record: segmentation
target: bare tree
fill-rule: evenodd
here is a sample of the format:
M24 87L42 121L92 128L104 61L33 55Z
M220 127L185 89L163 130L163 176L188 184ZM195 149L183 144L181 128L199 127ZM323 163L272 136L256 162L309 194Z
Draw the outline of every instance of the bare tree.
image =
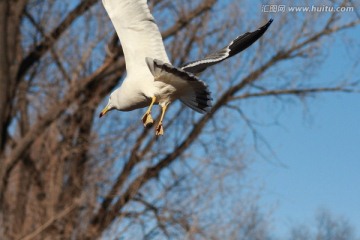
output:
M213 91L214 105L210 114L197 115L178 103L170 108L167 117L165 138L156 138L150 129L142 129L139 119L143 113L139 111L122 114L110 114L104 122L96 120L99 103L125 76L125 62L121 47L102 5L96 0L62 1L56 0L41 2L34 0L1 0L0 5L0 181L0 239L93 239L109 236L120 236L149 239L163 237L218 239L225 236L235 238L241 236L251 239L261 239L265 234L267 224L253 199L247 199L242 187L244 170L252 157L240 135L234 135L232 130L241 128L257 136L258 130L241 105L271 99L282 102L286 97L301 98L323 92L352 92L357 90L357 79L335 79L321 84L307 82L303 79L315 72L334 36L348 33L360 22L355 13L342 14L338 12L307 15L278 15L270 29L255 47L238 57L204 73L201 78L208 82ZM242 8L244 1L188 0L176 1L154 0L149 2L163 35L173 65L180 65L225 45L239 34L256 28L270 18L266 13L253 15ZM228 228L221 224L224 218L233 219L239 231L223 232ZM356 38L348 34L347 39ZM351 76L351 68L346 71Z
M335 216L331 214L329 210L321 209L323 210L319 210L316 216L316 226L317 227L313 228L308 225L303 225L297 226L292 229L290 239L301 240L344 240L352 240L359 239L355 235L354 229L347 220L341 217Z

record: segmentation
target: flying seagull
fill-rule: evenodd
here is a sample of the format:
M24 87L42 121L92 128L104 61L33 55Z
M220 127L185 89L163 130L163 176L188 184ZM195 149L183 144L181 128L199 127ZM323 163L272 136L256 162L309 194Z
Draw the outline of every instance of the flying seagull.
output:
M166 53L161 35L147 4L147 0L102 0L104 6L111 20L120 39L125 58L127 75L121 86L111 93L107 104L100 114L100 118L108 112L115 109L121 111L129 111L140 108L149 107L141 119L145 127L153 125L154 121L151 115L151 110L154 104L158 104L161 108L161 115L155 130L156 136L163 135L164 131L163 124L163 119L166 111L169 104L178 99L187 106L200 113L206 113L210 111L212 99L207 84L198 78L197 75L209 67L235 55L248 47L261 37L271 24L273 20L271 19L263 26L255 31L246 33L238 37L225 47L218 51L209 55L202 59L188 63L179 68L172 66Z

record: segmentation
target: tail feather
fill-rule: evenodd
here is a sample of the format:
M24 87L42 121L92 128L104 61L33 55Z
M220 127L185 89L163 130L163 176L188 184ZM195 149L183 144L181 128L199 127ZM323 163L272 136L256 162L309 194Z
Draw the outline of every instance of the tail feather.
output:
M210 111L212 106L211 99L212 101L212 99L209 92L198 92L192 95L184 96L180 97L180 101L187 106L200 113L206 113Z

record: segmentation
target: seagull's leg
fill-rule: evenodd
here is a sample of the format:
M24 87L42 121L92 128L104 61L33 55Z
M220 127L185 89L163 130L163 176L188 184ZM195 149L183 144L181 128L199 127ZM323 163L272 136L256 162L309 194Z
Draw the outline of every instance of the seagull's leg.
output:
M142 118L142 121L144 125L144 127L151 127L153 125L154 121L151 115L151 110L153 106L156 101L156 97L154 96L153 95L151 103L148 109L145 113Z
M160 119L158 124L156 128L156 135L159 136L163 135L164 133L164 129L162 123L165 113L167 109L167 107L169 103L164 104L166 105L161 106L162 110Z

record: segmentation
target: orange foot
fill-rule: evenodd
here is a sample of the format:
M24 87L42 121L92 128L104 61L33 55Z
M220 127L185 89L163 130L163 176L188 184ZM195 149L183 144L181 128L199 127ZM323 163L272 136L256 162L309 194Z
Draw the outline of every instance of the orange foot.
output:
M161 121L157 126L156 129L156 136L162 136L164 133L164 129Z
M143 115L142 120L143 123L145 128L148 128L152 126L154 122L154 121L151 115L151 112L147 112Z

